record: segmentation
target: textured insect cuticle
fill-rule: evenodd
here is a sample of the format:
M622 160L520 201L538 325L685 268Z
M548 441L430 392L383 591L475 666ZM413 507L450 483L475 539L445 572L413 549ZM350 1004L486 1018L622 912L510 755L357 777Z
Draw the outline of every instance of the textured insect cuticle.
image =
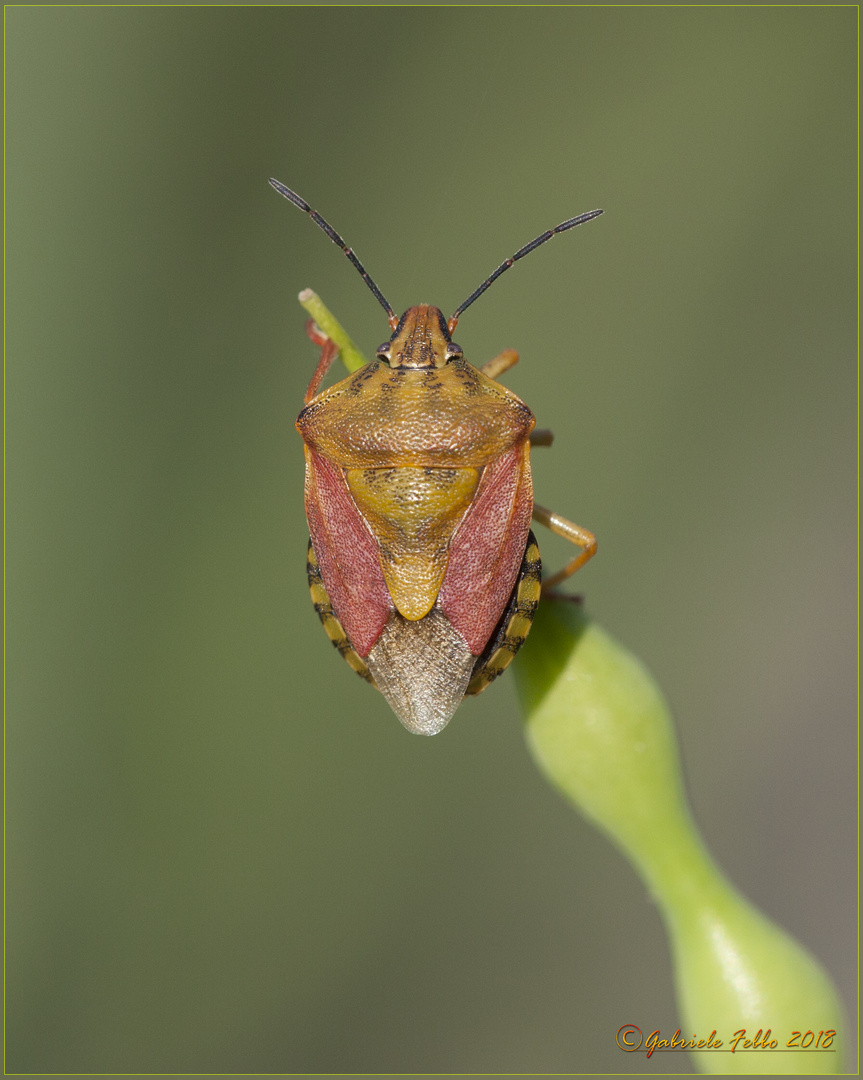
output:
M523 644L529 631L538 603L540 593L539 570L539 550L532 532L530 532L519 574L504 613L483 654L478 659L466 694L472 696L480 693L505 670Z
M331 643L355 673L374 686L374 680L365 663L354 648L335 612L323 581L316 555L310 539L307 550L307 574L313 606Z

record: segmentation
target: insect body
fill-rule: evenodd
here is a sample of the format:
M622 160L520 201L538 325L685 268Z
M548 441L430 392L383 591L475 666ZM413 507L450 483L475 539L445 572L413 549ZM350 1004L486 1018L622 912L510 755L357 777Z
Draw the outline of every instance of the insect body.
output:
M393 334L377 351L377 359L326 390L318 389L339 348L311 322L308 333L323 351L296 424L306 447L305 507L309 526L308 573L313 602L327 633L351 667L380 690L404 725L415 733L434 734L442 730L466 695L479 693L502 672L525 640L540 596L540 554L530 526L532 516L577 544L582 550L545 588L574 573L597 549L592 534L533 504L529 446L536 421L528 406L494 378L519 359L511 349L478 369L469 364L451 337L459 316L512 263L552 236L601 213L597 210L569 221L532 242L501 266L447 321L439 309L425 304L410 308L399 319L342 238L295 193L272 179L275 189L310 215L349 256L387 312Z

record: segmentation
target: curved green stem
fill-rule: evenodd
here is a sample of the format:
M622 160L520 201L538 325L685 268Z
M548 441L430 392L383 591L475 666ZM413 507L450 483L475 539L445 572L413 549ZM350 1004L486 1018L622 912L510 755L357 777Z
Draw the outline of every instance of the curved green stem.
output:
M526 719L526 738L537 764L555 786L618 845L645 882L662 912L674 957L676 989L683 1022L682 1038L706 1038L715 1030L723 1052L704 1051L692 1055L695 1066L708 1073L816 1073L841 1071L842 1010L828 976L803 948L746 901L722 875L694 825L685 799L675 734L668 707L642 664L586 617L577 604L547 599L540 607L531 634L514 668ZM818 1049L787 1052L794 1031L822 1033ZM761 1030L762 1042L768 1029L781 1052L744 1045Z
M323 332L339 346L340 354L343 361L349 372L357 371L368 362L336 319L313 290L307 288L299 293L298 298L301 305L312 317Z

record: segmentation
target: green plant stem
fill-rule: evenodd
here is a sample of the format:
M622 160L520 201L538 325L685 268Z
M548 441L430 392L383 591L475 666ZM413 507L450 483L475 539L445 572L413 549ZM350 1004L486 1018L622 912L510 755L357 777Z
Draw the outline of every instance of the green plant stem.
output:
M323 332L339 346L340 353L342 360L349 372L357 371L368 362L336 319L313 290L305 289L299 293L298 299L301 305L312 317Z
M703 1051L691 1056L701 1071L724 1073L813 1073L841 1071L842 1015L835 989L817 962L795 941L747 902L721 874L695 827L686 802L673 723L661 694L643 665L583 614L576 604L547 599L540 606L531 634L514 667L525 715L527 743L542 772L590 819L612 838L642 877L661 911L671 943L684 1038L706 1038L715 1030L727 1049L736 1032L744 1028L748 1039L769 1029L783 1051L746 1050L741 1041L735 1053ZM794 1031L837 1032L827 1052L784 1052Z

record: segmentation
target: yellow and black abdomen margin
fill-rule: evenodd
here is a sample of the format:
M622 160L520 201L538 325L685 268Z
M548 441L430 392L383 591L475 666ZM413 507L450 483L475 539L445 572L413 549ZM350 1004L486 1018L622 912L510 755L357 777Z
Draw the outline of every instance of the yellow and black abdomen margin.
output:
M312 543L310 538L307 551L307 576L313 604L328 637L351 668L364 679L374 685L374 680L365 662L353 647L334 611L328 594L322 579L320 569Z
M533 532L529 531L526 548L517 579L504 612L483 652L477 660L471 680L464 696L479 694L505 670L521 647L530 629L539 602L541 586L541 560L538 545Z

